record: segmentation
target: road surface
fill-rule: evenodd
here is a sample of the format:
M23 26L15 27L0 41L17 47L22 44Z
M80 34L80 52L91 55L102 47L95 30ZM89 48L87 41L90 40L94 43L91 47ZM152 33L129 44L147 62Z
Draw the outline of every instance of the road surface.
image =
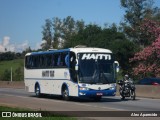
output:
M160 99L138 98L134 101L130 99L127 99L123 101L117 96L113 97L103 97L101 101L99 102L95 102L91 100L85 99L74 99L70 101L65 101L56 96L46 96L42 98L36 98L34 94L33 93L29 93L27 92L23 89L4 88L0 88L0 105L5 105L14 107L29 108L37 110L52 111L94 111L90 113L96 114L96 111L110 111L107 113L110 113L112 111L123 111L122 115L123 113L124 115L124 111L133 111L133 113L139 111L156 111L160 112ZM139 117L140 118L131 117L135 120L136 119L143 119ZM121 120L118 117L114 119L118 119ZM153 118L158 120L159 118L155 117L157 118ZM127 117L126 117L122 119L127 119ZM104 117L103 115L100 117ZM112 119L114 118L112 117L111 117ZM101 116L96 116L99 117Z

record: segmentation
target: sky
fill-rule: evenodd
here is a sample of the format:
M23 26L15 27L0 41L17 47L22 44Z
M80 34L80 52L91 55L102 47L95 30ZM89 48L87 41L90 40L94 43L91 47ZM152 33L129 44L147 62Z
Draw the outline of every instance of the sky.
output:
M72 16L75 20L79 20L83 19L85 23L85 24L94 23L99 25L102 26L106 23L110 24L114 23L119 24L119 22L123 20L124 10L120 5L120 0L0 0L0 52L4 52L6 47L8 51L13 51L17 52L25 50L25 49L30 46L32 50L33 49L37 49L39 48L42 41L42 27L45 23L46 18L47 19L51 19L55 17L61 18L62 19L67 17L68 16ZM155 0L155 6L160 6L160 0Z

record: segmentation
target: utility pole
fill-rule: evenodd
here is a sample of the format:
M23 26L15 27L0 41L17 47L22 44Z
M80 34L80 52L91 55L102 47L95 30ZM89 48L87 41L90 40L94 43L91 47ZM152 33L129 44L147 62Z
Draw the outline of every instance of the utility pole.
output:
M12 81L12 66L11 68L11 83Z

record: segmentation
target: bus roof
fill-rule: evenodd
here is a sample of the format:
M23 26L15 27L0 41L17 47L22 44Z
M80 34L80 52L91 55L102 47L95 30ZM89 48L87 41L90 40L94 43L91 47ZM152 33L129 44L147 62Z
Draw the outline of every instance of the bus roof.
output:
M112 53L111 50L107 49L99 48L93 48L88 47L84 48L71 48L65 49L55 50L43 51L35 52L27 53L26 56L33 55L48 54L52 53L65 52L71 51L77 53L88 53L86 52L91 53L91 52L106 53Z
M99 48L91 48L87 47L89 48L70 48L70 51L72 51L76 53L82 53L89 52L87 53L92 52L105 53L112 53L111 50L107 49Z

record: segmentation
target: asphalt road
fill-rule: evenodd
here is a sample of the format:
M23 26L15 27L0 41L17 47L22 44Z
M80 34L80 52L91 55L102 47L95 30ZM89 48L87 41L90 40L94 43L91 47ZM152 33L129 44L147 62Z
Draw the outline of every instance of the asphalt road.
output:
M138 99L134 100L129 99L129 98L123 101L117 96L113 97L103 97L101 101L99 102L95 102L91 100L87 99L76 99L78 98L73 99L70 101L65 101L56 96L45 96L42 98L36 98L33 93L29 93L27 92L23 89L3 88L0 88L0 105L4 105L16 107L29 108L37 110L58 111L94 111L91 113L95 114L97 110L98 111L133 111L133 113L139 111L156 111L160 112L160 99L136 98ZM133 116L132 118L135 120L135 119ZM143 118L139 118L137 119L141 119ZM156 118L154 119L158 119L160 118ZM124 114L124 113L125 112L121 113ZM103 117L103 116L104 115L100 116ZM114 118L112 117L111 117L112 119ZM102 119L104 118L99 118Z

